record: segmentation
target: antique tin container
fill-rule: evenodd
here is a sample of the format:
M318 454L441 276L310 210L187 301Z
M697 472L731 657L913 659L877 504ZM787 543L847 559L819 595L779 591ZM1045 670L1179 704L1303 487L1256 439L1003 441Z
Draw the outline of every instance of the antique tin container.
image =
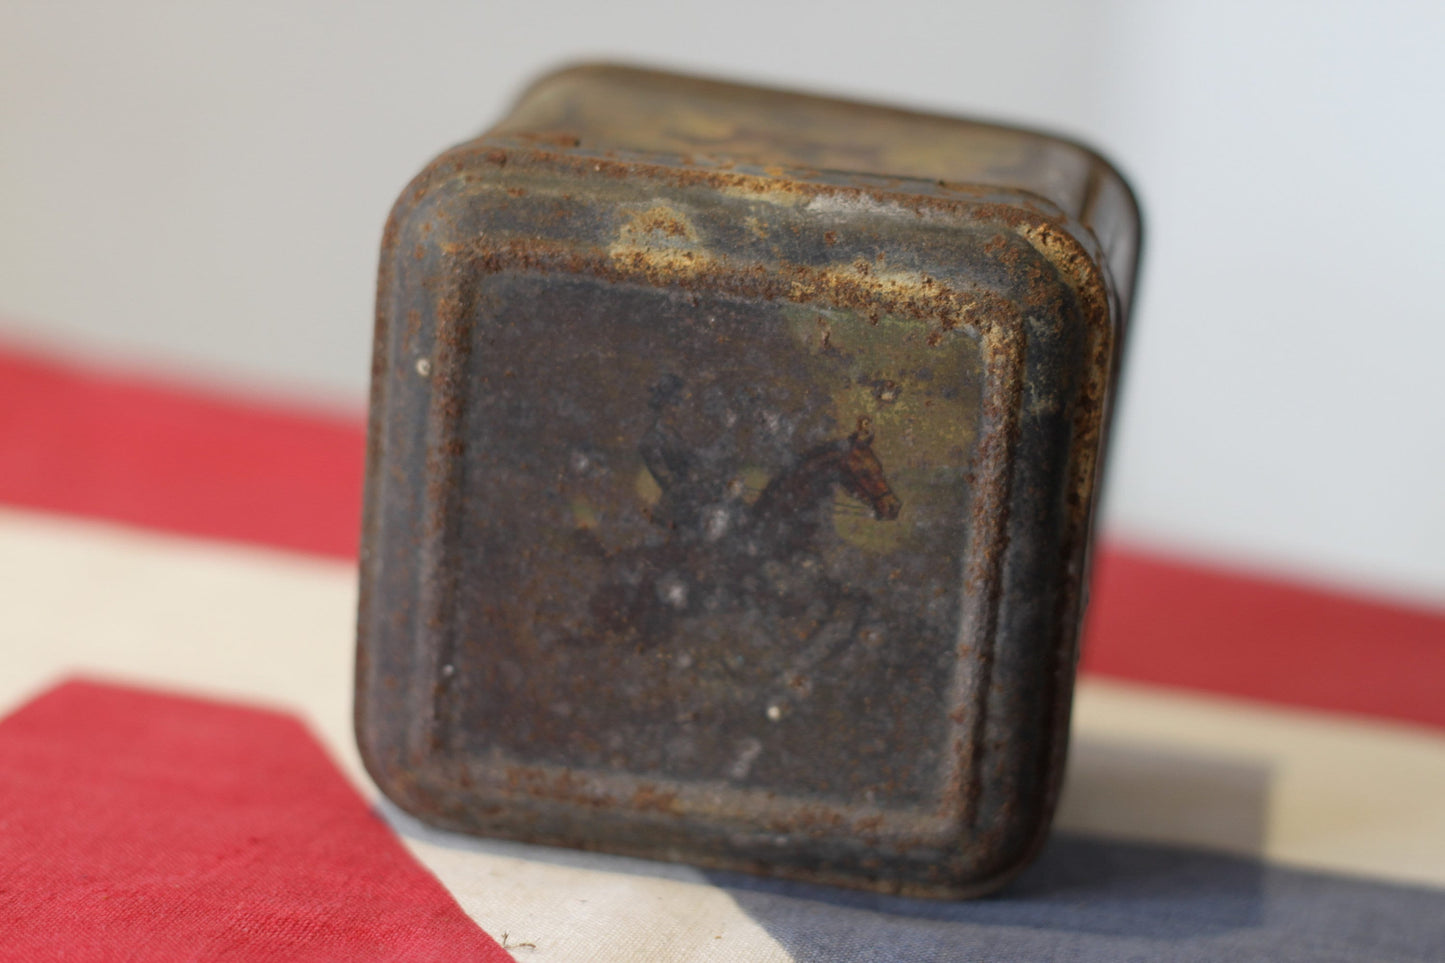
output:
M603 65L565 70L534 85L500 126L440 156L402 194L387 225L381 258L362 558L356 717L362 755L385 794L426 821L464 831L917 895L966 896L994 889L1022 867L1041 844L1059 789L1088 565L1091 515L1140 232L1137 211L1124 181L1090 150L1039 133Z

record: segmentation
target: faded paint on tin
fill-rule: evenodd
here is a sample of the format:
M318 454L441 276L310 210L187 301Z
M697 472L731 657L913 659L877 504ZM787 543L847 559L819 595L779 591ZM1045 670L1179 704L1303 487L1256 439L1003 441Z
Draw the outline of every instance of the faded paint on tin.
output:
M977 341L960 331L931 346L926 332L884 316L876 325L853 312L680 296L639 286L499 275L473 327L472 379L482 387L467 409L468 459L455 556L443 563L460 574L451 620L466 619L445 670L448 746L462 753L499 749L511 757L587 770L630 772L893 805L932 798L947 767L946 693L952 680L970 492L966 479L978 431L982 376ZM577 335L552 338L559 326Z

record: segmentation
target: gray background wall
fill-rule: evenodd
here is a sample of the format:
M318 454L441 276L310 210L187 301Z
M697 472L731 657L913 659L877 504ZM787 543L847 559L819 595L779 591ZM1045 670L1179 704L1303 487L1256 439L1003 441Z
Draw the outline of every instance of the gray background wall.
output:
M359 3L4 2L0 2L0 342L27 343L246 393L278 394L358 412L364 403L375 252L389 202L432 154L494 120L526 79L557 62L603 56L1048 126L1101 145L1135 179L1149 215L1148 255L1105 519L1115 535L1441 602L1445 594L1445 317L1439 294L1445 262L1445 65L1445 4L1149 0L783 4L776 2Z

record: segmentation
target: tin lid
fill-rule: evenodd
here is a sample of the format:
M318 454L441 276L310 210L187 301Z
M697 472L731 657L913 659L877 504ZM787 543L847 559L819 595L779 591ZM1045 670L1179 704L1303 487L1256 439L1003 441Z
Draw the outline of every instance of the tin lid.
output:
M540 78L524 92L510 115L486 134L584 152L675 155L699 166L789 168L795 176L806 169L928 182L957 191L980 186L1034 195L1080 223L1097 238L1116 289L1124 295L1132 289L1139 244L1139 210L1129 186L1110 162L1088 147L1055 134L802 93L774 90L599 62L567 68Z

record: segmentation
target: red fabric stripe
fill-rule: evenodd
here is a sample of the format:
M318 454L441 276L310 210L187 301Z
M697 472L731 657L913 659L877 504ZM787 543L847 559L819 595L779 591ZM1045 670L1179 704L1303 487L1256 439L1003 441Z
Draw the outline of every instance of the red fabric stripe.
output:
M43 695L0 723L0 956L5 960L289 961L511 961L511 957L477 927L369 809L298 720L279 713L85 682L70 682Z
M345 558L355 556L365 433L362 422L278 409L81 369L11 352L0 352L0 501L114 519L166 530L254 542ZM1445 612L1384 603L1206 565L1179 562L1124 547L1106 546L1099 561L1084 662L1086 671L1296 705L1445 725Z
M354 558L358 541L365 432L357 419L324 416L223 397L198 390L161 386L149 380L74 367L13 351L0 351L0 502L115 520L162 530L264 544L342 558Z
M1097 565L1083 659L1084 671L1332 711L1352 712L1445 727L1445 611L1409 607L1298 584L1270 576L1235 572L1112 546L1102 553Z

